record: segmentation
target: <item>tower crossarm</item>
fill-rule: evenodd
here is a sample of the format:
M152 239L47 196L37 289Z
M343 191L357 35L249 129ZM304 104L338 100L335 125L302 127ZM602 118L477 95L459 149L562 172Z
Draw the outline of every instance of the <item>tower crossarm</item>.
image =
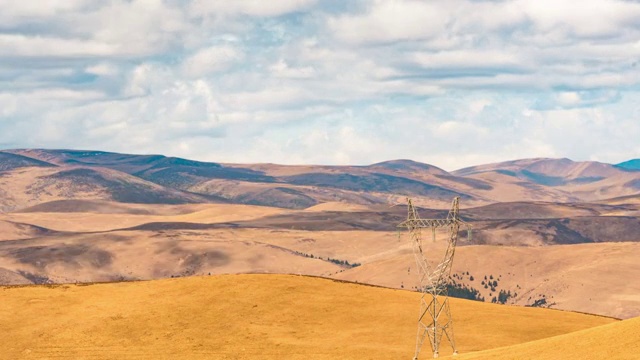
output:
M449 228L453 225L457 223L461 226L470 227L469 224L459 219L425 219L417 218L415 219L410 219L406 220L398 225L396 227L403 228L409 228L407 229L416 228Z

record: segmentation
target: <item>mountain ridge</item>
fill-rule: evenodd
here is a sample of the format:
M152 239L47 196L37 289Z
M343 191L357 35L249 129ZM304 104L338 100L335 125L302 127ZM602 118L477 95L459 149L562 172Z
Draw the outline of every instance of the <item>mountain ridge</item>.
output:
M226 202L300 209L326 202L341 201L363 205L400 203L407 197L414 198L415 204L444 209L455 195L464 199L464 206L479 206L508 201L541 201L564 202L599 201L636 195L640 193L640 172L615 165L590 161L578 162L568 159L534 158L479 165L448 172L436 166L407 159L390 160L367 165L354 166L253 164L240 164L198 161L161 155L140 155L90 150L42 149L11 149L0 151L0 169L3 178L7 178L5 186L0 183L0 199L10 190L11 174L19 169L21 173L32 171L34 179L42 179L41 172L32 169L58 168L60 173L54 179L87 187L100 178L89 170L108 169L108 173L118 178L130 177L132 194L139 191L133 184L137 183L136 178L164 188L171 192L180 191L191 202ZM40 200L34 194L25 204L15 201L1 206L5 211L35 205ZM106 186L106 192L116 194L122 186L122 182L97 181ZM103 198L126 202L143 201L136 196L112 197ZM70 191L64 199L83 198L82 193ZM159 203L171 203L170 197L165 201L159 198ZM28 175L22 174L23 181L28 181Z

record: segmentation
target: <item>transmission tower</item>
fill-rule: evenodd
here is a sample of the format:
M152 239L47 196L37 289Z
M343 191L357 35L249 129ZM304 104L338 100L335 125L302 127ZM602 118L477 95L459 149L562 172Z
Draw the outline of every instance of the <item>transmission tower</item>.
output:
M449 280L459 232L461 225L467 228L469 239L471 234L471 226L459 219L459 197L455 197L446 219L421 219L412 203L411 199L407 199L408 203L408 219L397 226L408 229L419 274L419 289L422 294L420 302L420 311L418 321L418 329L414 359L417 360L425 338L429 338L434 358L438 357L443 334L452 346L454 355L457 354L453 331L453 324L449 305L447 285ZM422 233L423 229L430 229L433 241L436 242L436 228L448 228L449 232L447 248L443 259L433 270L428 262L424 251Z

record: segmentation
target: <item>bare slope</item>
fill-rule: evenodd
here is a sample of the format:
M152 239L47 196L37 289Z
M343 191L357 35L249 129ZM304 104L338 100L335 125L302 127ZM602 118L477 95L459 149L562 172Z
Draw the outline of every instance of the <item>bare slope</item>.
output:
M468 175L485 172L496 171L529 179L537 183L551 185L555 185L570 181L586 182L618 174L624 170L613 165L592 161L576 162L566 158L561 159L543 158L532 158L475 166L454 171L453 173L457 175Z
M261 230L246 230L232 231L225 229L208 231L193 230L189 231L122 231L102 233L73 234L17 241L0 241L0 267L15 273L22 274L35 283L63 283L109 281L117 281L125 279L152 279L196 275L236 273L286 273L316 275L327 275L340 271L343 267L328 260L327 256L339 251L334 248L315 251L316 256L312 258L286 244L312 242L321 238L321 234L312 235L296 232L277 233ZM339 238L344 239L352 234L341 234ZM319 254L326 254L319 260Z
M14 154L0 151L0 171L6 171L20 168L31 167L53 167L56 165L42 161L28 157L17 154Z
M508 299L508 304L531 305L538 301L541 305L561 309L586 312L624 318L640 316L640 282L634 280L640 278L640 243L603 243L599 244L561 245L543 247L471 246L458 247L453 267L454 278L457 282L477 289L487 302L504 290L518 295ZM412 288L417 285L417 277L412 253L407 249L366 263L361 266L335 274L335 278L396 287ZM426 251L435 262L444 253L443 244L428 243ZM495 291L490 287L484 288L483 283L496 282Z
M318 278L276 275L231 275L226 276L187 278L145 282L102 284L86 286L74 286L1 288L0 325L4 332L2 359L83 358L118 359L366 359L405 359L413 355L418 293L336 282ZM460 353L511 345L616 322L611 319L581 314L540 309L509 307L452 299L451 304L456 323L456 337ZM624 351L609 343L614 354ZM487 329L493 329L489 337L486 333Z
M55 231L42 227L29 224L3 220L0 220L0 241L12 240L25 239L50 235L55 234Z
M173 204L215 202L213 197L208 198L159 185L118 171L102 168L29 167L15 169L0 173L0 211L11 211L51 201L68 199L85 200L111 200L120 202L162 204Z
M538 158L534 159L524 159L492 164L480 165L455 171L451 174L467 178L486 181L490 184L501 184L493 187L503 191L493 191L485 195L499 201L511 201L516 200L512 196L517 194L520 200L557 201L592 201L621 196L636 194L640 191L640 172L627 169L609 164L590 161L584 162L575 162L568 159L557 159Z

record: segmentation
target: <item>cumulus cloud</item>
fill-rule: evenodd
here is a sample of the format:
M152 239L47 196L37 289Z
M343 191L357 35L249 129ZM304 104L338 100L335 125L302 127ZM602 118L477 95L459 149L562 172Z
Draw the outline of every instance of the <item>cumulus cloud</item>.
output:
M369 163L395 158L413 158L449 169L517 157L556 156L617 162L639 155L640 75L640 2L617 0L563 0L447 1L383 0L347 2L303 0L245 1L77 0L37 2L0 0L0 143L2 147L63 147L166 154L213 161L307 163Z

